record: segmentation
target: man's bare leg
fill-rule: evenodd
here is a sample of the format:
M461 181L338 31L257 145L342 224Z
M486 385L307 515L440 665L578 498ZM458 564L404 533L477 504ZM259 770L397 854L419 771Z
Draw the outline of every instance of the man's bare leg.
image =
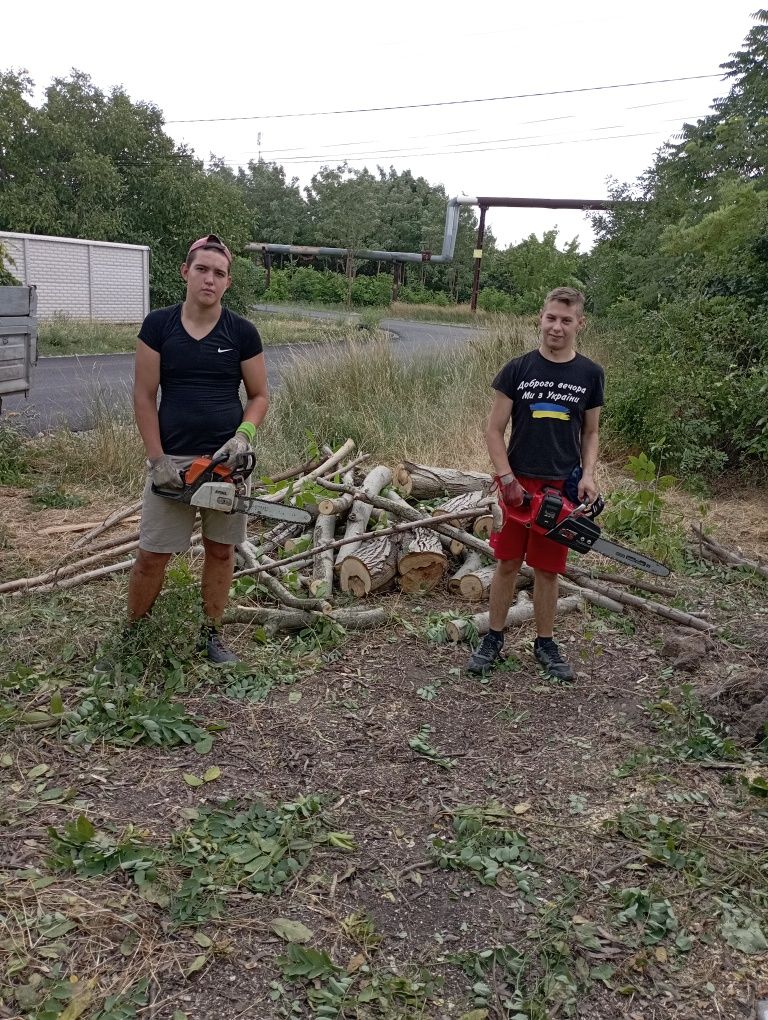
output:
M128 593L128 618L130 624L147 615L151 610L162 588L166 567L171 555L139 549L136 559L130 573Z
M516 579L523 559L516 560L504 560L498 561L494 575L492 579L490 591L489 610L490 629L497 631L503 631L507 614L514 600Z
M219 625L227 605L234 571L234 546L216 542L204 537L203 542L205 555L202 576L202 593L203 607L206 615L215 625Z
M573 668L565 661L553 639L553 632L557 603L559 578L558 574L534 568L534 614L537 632L537 637L534 647L534 654L551 678L562 681L572 680L574 676Z
M559 580L558 574L534 568L534 615L537 632L537 636L552 638L557 604Z
M498 561L491 585L489 605L489 631L473 652L466 667L469 672L478 675L486 674L502 656L504 639L503 632L507 614L514 598L516 579L522 560Z

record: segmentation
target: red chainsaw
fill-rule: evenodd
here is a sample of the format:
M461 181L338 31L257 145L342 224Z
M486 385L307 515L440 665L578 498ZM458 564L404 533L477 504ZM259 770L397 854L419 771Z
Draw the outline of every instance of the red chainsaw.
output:
M305 524L311 521L311 515L305 510L280 503L274 503L247 495L245 482L255 469L255 455L249 451L243 465L233 471L223 466L226 456L215 459L199 456L181 475L184 484L182 488L164 489L152 485L153 492L167 499L200 508L211 509L230 514L235 513Z
M505 518L511 518L552 540L582 554L594 551L628 566L660 576L667 576L671 572L666 566L641 553L634 551L602 537L601 527L594 521L604 508L604 500L599 496L590 504L574 504L557 489L552 487L545 487L535 494L525 493L522 504L511 507L500 501Z

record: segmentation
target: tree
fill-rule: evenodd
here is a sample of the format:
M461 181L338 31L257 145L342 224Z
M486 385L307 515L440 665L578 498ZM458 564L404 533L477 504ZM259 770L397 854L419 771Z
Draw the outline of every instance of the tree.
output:
M249 161L246 171L241 168L237 172L236 182L250 215L250 232L253 240L288 244L311 244L311 229L308 209L299 189L297 177L287 180L284 168L275 163L260 161Z
M486 274L486 285L508 293L514 300L511 306L516 312L529 313L539 310L547 292L558 286L583 287L584 258L580 253L577 239L570 240L561 251L557 246L558 231L554 229L544 233L541 240L534 234L501 252L496 253Z
M626 203L607 213L593 217L598 239L589 268L598 309L605 310L620 301L636 303L639 307L656 308L671 300L734 294L761 304L766 300L768 245L761 196L768 186L768 11L760 10L742 48L722 65L731 86L728 95L715 101L713 113L693 124L685 124L678 139L662 147L650 169L632 186L613 184L612 196Z

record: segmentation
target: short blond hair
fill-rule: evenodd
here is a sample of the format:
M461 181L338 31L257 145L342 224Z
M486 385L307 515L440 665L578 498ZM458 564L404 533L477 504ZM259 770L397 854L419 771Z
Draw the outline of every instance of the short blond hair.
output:
M569 306L579 306L583 313L585 306L585 295L580 291L575 288L569 287L559 287L554 289L547 294L544 302L544 306L552 301L556 301L561 302Z

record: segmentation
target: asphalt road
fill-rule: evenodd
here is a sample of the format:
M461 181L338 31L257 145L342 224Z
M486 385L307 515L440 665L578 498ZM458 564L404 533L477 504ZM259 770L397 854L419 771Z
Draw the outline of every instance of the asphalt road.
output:
M2 406L3 416L11 415L22 424L24 431L32 434L65 426L76 432L92 428L100 407L128 412L133 368L133 355L129 354L41 357L32 375L32 387L28 399L16 396L4 398ZM399 356L410 357L436 349L445 351L467 342L473 333L473 328L399 319L383 319L380 326L393 334L392 343ZM308 344L266 346L265 351L270 387L273 391L279 387L282 374L298 352L305 357L320 352ZM301 314L321 318L347 318L346 314L330 311L307 312L301 309ZM285 306L274 307L260 306L257 310L286 312Z

